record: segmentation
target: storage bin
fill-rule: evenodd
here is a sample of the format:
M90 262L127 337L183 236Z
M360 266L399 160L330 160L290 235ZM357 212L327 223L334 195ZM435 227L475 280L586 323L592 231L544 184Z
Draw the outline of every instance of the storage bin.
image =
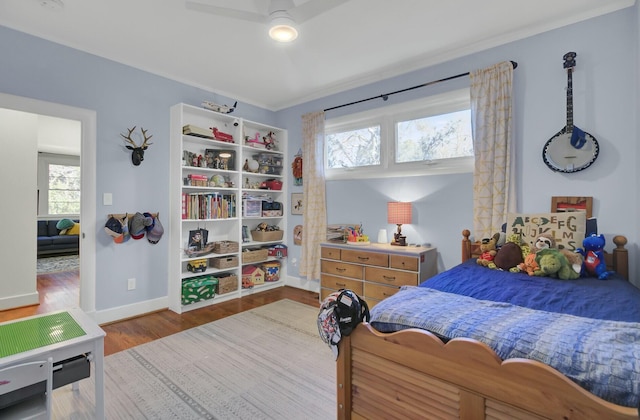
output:
M282 240L284 233L281 229L277 231L251 231L251 234L254 241L264 242L271 241L275 241Z
M201 276L183 280L182 285L182 295L181 300L183 305L191 304L199 301L214 298L218 283L218 279L211 276Z
M246 249L241 253L242 257L242 262L243 264L262 261L268 259L268 248L262 248L260 249Z
M238 252L239 248L239 246L238 242L230 241L220 241L214 243L213 252L219 254Z
M234 274L228 274L218 278L218 292L220 295L232 292L238 290L238 277Z
M248 265L243 267L242 272L242 278L243 288L250 288L256 285L264 284L265 280L265 273L261 266L252 265Z
M279 275L281 264L277 261L270 261L262 264L261 263L261 267L264 272L264 282L274 282L278 281L280 277Z
M214 268L223 269L230 268L238 266L238 256L226 256L224 257L216 257L211 259L211 264Z

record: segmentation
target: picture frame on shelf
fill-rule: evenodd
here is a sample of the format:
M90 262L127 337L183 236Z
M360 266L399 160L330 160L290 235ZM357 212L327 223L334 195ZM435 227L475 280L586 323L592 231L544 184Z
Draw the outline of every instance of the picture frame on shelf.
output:
M562 196L552 196L551 209L552 212L567 212L584 211L586 214L586 218L592 218L593 202L593 197Z
M292 193L291 196L291 207L290 205L292 215L302 215L303 213L303 193Z
M250 235L249 228L247 225L243 225L242 228L242 241L246 243L251 241L251 237Z

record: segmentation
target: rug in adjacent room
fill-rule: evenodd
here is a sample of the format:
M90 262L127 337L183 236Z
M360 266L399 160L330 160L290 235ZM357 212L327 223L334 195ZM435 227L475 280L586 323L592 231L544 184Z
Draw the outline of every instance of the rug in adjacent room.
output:
M67 256L43 257L37 259L37 274L44 274L62 272L71 271L75 271L79 269L79 255L65 255Z
M105 397L107 418L148 419L331 419L336 418L335 363L331 351L319 338L316 323L318 308L285 299L105 357ZM90 419L93 413L94 389L93 376L80 382L80 393L74 393L68 385L53 392L54 418Z

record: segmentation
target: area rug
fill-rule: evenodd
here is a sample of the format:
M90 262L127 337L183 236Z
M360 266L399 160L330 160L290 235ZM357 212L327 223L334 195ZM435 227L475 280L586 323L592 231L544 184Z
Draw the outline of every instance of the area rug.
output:
M106 418L117 419L313 419L323 420L336 418L335 363L330 350L319 337L316 325L317 308L285 299L105 357L105 390ZM93 376L80 382L80 392L74 392L70 385L55 390L53 395L54 419L89 419L93 417L94 385Z
M75 271L79 269L79 255L68 255L66 256L44 257L37 259L37 274L44 274L71 271Z

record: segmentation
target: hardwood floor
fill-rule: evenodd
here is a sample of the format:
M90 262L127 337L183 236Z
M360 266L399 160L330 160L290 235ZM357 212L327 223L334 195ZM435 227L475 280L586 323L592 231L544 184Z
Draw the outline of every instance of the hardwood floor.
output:
M180 314L168 310L164 310L136 317L107 324L101 326L107 334L105 338L105 355L109 355L129 348L191 328L270 303L283 299L288 299L319 308L318 293L311 292L287 286L267 291L259 292L237 299ZM24 317L78 306L79 298L79 275L76 271L54 274L38 275L38 291L40 295L40 304L6 311L0 311L0 322Z

